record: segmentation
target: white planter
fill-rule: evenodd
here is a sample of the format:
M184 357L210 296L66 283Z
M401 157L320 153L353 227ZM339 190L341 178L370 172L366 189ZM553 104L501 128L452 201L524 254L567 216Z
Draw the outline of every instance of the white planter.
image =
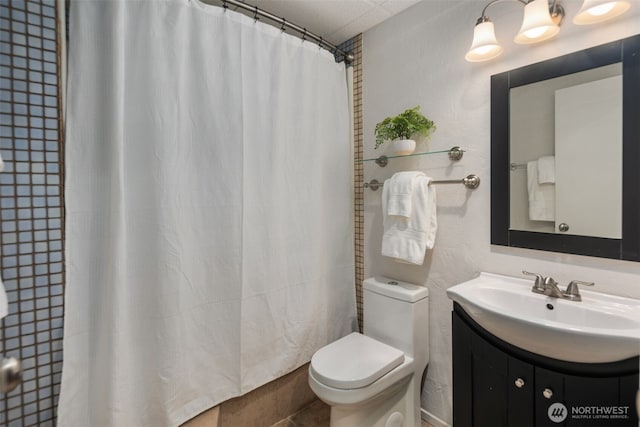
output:
M405 139L403 140L397 140L393 141L393 148L395 155L408 155L413 153L415 149L416 145L416 141L409 139Z

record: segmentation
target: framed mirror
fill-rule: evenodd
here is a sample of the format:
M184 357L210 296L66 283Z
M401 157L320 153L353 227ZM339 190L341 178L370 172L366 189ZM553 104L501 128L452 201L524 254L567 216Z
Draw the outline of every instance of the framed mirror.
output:
M491 76L491 244L618 259L640 261L640 35L638 35Z

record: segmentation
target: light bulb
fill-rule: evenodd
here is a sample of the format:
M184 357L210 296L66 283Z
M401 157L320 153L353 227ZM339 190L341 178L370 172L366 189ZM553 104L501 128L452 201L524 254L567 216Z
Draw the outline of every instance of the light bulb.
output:
M596 6L586 11L591 15L594 16L600 16L608 13L614 8L616 3L615 2L611 2L598 6Z
M628 0L584 0L583 5L577 15L573 19L573 23L579 25L587 25L602 22L620 15L626 12L631 6L631 2Z
M539 28L534 28L530 30L524 32L525 36L531 39L534 39L539 37L547 31L547 27L537 27Z
M474 53L480 56L483 56L491 52L495 49L495 45L491 45L487 46L482 46L475 49L474 48Z

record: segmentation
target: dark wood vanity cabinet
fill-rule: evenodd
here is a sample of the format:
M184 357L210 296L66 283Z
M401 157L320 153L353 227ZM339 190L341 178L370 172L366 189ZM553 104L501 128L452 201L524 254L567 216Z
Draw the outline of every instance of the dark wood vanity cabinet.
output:
M560 361L534 354L508 344L483 329L465 313L459 305L455 303L452 315L453 337L453 427L499 427L574 426L594 427L605 426L639 426L635 405L635 398L638 387L638 357L619 362L602 364L585 364Z

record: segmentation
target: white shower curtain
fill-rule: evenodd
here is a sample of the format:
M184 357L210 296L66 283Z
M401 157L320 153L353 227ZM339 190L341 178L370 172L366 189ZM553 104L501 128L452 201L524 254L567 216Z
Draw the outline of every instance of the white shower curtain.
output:
M306 363L317 348L353 330L355 322L353 240L351 204L351 170L348 99L344 66L316 46L237 13L186 0L167 1L76 1L71 4L66 146L66 249L67 273L63 372L58 417L60 426L176 426L215 404L246 392Z

